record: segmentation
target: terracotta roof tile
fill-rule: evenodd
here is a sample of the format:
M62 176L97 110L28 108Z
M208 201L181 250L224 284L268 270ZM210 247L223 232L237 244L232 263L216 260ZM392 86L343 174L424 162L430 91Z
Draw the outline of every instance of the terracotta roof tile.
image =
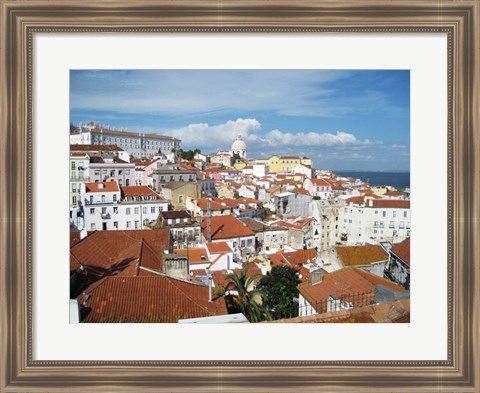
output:
M372 203L373 207L378 208L410 208L410 201L408 200L397 200L381 199L377 199L372 201Z
M211 255L212 254L227 253L233 252L228 243L224 242L214 242L210 243L206 243L206 246Z
M399 243L394 244L390 250L390 251L394 253L405 262L410 266L410 238L406 238L406 239Z
M174 253L178 255L188 255L190 265L191 264L198 264L209 263L209 259L208 254L205 248L201 247L201 248L178 249L174 249Z
M239 237L250 236L255 236L254 232L252 231L240 221L236 218L232 216L228 215L229 216L211 216L211 234L212 240L226 239ZM208 237L207 230L207 223L208 219L204 218L201 223L202 232L205 237Z
M379 277L360 269L352 268L345 268L328 274L324 276L323 281L318 283L299 285L298 288L300 292L318 312L325 312L327 309L327 303L330 296L340 299L341 302L350 302L356 307L360 307L373 304L375 297L375 285L383 285L403 293L404 288L395 284L388 280Z
M83 309L85 317L81 322L96 323L136 323L143 322L166 323L176 323L180 319L204 317L228 314L223 298L218 298L211 302L208 301L208 287L163 276L144 277L108 277L102 280L100 284L86 290L87 296L81 295L77 298Z
M162 255L164 250L168 250L170 243L170 231L167 229L155 229L153 230L100 231L94 232L71 247L70 252L71 258L100 277L106 274L110 274L123 268L131 262L140 258L140 252L142 249L142 241L148 243L148 248L145 248L145 262L149 267L152 263L158 267L158 262L153 262L149 255L149 249L156 255Z
M87 192L115 192L119 191L119 188L117 182L113 181L111 182L101 182L85 183L86 191Z
M121 189L122 197L126 197L147 196L155 196L160 199L162 197L148 186L123 186L125 187L121 187Z

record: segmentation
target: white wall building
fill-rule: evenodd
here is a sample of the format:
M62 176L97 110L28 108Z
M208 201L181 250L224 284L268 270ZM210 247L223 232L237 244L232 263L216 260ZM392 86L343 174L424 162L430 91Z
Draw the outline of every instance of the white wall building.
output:
M410 200L404 200L371 199L367 197L355 197L346 200L346 205L339 210L340 241L344 244L349 245L353 245L365 243L375 243L379 241L389 241L396 244L410 236Z
M71 129L70 134L70 144L83 144L116 145L122 148L135 157L146 157L153 156L159 153L168 154L172 152L172 149L178 150L181 146L181 140L169 136L131 132L120 130L115 130L108 127L97 126L94 122L89 122L86 126L80 125Z
M77 222L78 229L85 229L89 231L96 230L118 230L143 229L156 221L160 212L168 210L168 201L163 199L162 197L146 186L119 187L117 182L98 182L94 183L86 183L82 185L82 203L83 217L78 217Z

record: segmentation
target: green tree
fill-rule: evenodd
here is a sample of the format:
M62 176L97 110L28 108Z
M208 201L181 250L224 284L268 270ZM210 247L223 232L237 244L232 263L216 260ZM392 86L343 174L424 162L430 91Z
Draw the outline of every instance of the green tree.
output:
M247 277L248 269L244 269L239 273L233 272L227 275L227 283L225 289L226 292L232 291L236 291L236 294L227 294L227 305L231 313L242 313L251 322L259 322L267 319L271 319L270 315L263 306L262 304L265 298L265 296L262 291L256 290L249 290L253 283L263 275L257 274Z
M240 160L241 158L239 154L237 153L233 153L233 154L230 161L231 161L231 166L233 166L237 160Z
M273 266L269 275L263 276L259 283L258 288L265 294L265 300L264 304L268 311L273 314L276 318L289 318L298 316L298 304L296 300L299 296L299 292L297 287L301 282L297 275L298 271L289 266Z

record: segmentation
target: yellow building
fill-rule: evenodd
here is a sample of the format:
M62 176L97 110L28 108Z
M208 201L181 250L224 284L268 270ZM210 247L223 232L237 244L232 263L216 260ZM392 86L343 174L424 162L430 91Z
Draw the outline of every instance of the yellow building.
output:
M270 172L292 172L294 167L300 164L311 168L312 163L310 159L306 157L285 156L281 157L277 156L272 156L268 161Z

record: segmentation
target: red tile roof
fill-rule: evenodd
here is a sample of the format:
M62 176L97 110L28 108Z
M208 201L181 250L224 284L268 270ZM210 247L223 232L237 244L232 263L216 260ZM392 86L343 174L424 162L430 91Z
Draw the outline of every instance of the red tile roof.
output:
M157 198L161 198L161 196L149 187L147 186L123 186L125 187L121 187L122 197L126 197L147 196L156 196Z
M99 277L110 274L117 274L125 269L127 265L135 261L135 263L140 262L142 266L162 271L162 265L161 256L165 250L169 250L170 240L170 233L169 229L155 229L153 230L98 231L94 232L71 247L70 252L70 258L90 271L95 275Z
M378 208L410 208L410 201L408 200L397 200L381 199L377 199L372 201L373 207Z
M212 240L226 239L239 237L252 236L256 235L252 231L238 219L234 217L229 215L230 216L211 216L211 234ZM203 218L201 224L202 232L205 238L208 236L207 231L207 218Z
M176 323L180 319L196 318L228 314L223 298L216 298L212 302L208 302L208 287L190 282L183 281L164 276L152 276L150 277L107 277L94 287L86 290L87 296L81 295L77 298L85 311L86 316L81 322L92 323Z
M410 238L406 238L406 239L399 243L394 244L390 250L392 252L400 258L410 266Z
M174 249L174 253L178 255L188 255L190 265L191 264L198 264L209 263L209 258L207 252L205 248L201 247L201 248L178 249Z
M211 255L212 254L227 253L233 252L228 243L224 242L214 242L210 243L206 243L206 246Z
M344 246L335 248L338 256L344 267L351 266L365 265L370 264L375 262L384 261L388 260L388 255L382 247L378 245L366 245L362 246Z
M214 210L229 209L230 209L230 206L223 204L218 200L214 200L213 197L210 201L210 209ZM196 200L195 201L196 205L202 210L207 210L208 208L208 199L206 198L200 198Z
M288 265L295 268L300 267L300 265L313 261L317 258L317 251L314 249L309 249L305 250L299 250L291 252L286 252L282 251L269 255L269 259L271 260L273 266L282 265Z
M312 183L314 186L318 186L331 187L331 185L327 180L323 179L310 179Z
M323 281L315 284L306 284L297 286L300 292L317 311L324 312L327 310L327 301L331 295L343 302L350 302L356 307L361 307L369 304L373 304L375 296L375 285L383 285L399 292L404 292L404 288L390 281L374 275L368 272L359 269L348 267L328 274L324 276Z
M95 182L85 183L86 191L87 192L116 192L120 190L116 181L112 181L110 182Z
M159 214L161 214L163 218L167 219L182 218L191 218L191 216L189 212L184 210L179 210L181 211L163 211Z
M124 150L116 145L105 145L83 144L71 144L70 147L70 151L74 151L76 152L81 151L85 152L96 151L122 151Z

